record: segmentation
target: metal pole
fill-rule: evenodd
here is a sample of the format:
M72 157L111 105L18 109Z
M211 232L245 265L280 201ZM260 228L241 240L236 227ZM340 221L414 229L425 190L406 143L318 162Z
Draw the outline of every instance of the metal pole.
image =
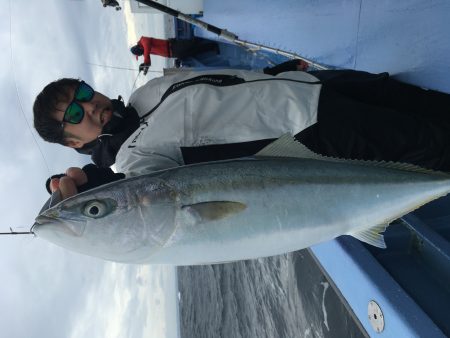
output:
M148 6L175 17L181 20L202 28L219 36L227 40L237 44L243 47L259 50L265 50L276 54L285 56L289 58L302 60L311 66L322 70L328 68L295 53L289 52L263 45L239 39L237 35L227 31L226 29L222 29L197 19L166 6L151 0L135 0Z

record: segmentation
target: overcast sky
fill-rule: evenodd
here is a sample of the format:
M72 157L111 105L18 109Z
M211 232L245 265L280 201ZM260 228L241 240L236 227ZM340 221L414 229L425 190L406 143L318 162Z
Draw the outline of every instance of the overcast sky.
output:
M77 155L75 151L41 141L32 128L32 106L35 96L49 82L62 77L82 78L97 90L113 98L121 93L127 101L139 72L89 65L89 63L136 69L139 63L129 54L129 47L142 35L162 36L162 18L147 15L131 15L127 2L120 1L124 10L117 12L111 8L103 9L100 0L3 0L0 15L0 92L2 126L0 152L2 163L0 167L1 231L8 231L10 226L17 231L27 231L44 202L49 197L44 187L45 180L52 174L63 172L68 166L81 166L90 159ZM0 324L2 337L58 337L173 337L176 333L175 270L170 267L121 265L75 254L31 236L0 236L0 272L2 279L0 294ZM152 65L158 70L164 61L152 58ZM148 80L141 76L135 84L139 85Z

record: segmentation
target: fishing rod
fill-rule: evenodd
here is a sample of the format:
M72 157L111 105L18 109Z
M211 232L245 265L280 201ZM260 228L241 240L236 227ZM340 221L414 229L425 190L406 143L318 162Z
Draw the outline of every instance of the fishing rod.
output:
M132 87L131 91L133 91L136 85L138 79L141 72L139 69L139 72L136 77Z
M220 37L246 48L250 49L267 51L293 59L299 59L307 63L314 68L321 70L327 69L328 68L304 57L292 52L288 52L283 50L239 39L237 35L228 31L194 18L171 8L151 0L136 0L136 1L175 17L181 20L204 29L219 36Z
M47 162L47 160L42 149L41 148L33 130L31 127L27 117L25 113L23 105L21 96L19 90L17 79L15 63L15 58L13 52L13 41L15 41L12 36L13 34L13 24L12 5L11 0L9 0L9 34L10 50L10 54L12 77L14 82L14 86L19 106L19 110L22 115L24 120L36 146L42 158L48 172L50 175L50 168Z
M106 65L99 64L88 62L86 62L86 64L94 66L105 67L105 68L120 69L124 70L139 71L138 69L122 67ZM148 72L159 73L163 73L162 71L150 70L146 71Z
M26 232L21 232L13 231L13 230L10 226L10 232L0 232L0 235L23 235L30 234L35 235L34 232L30 231Z

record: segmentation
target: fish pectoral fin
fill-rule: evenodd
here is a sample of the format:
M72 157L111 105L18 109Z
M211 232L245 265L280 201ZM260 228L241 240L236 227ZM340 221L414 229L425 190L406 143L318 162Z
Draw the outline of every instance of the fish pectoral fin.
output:
M246 205L240 202L226 201L210 201L208 202L202 202L194 204L182 206L182 210L188 212L198 222L219 220L236 214L246 209Z
M388 226L388 224L383 224L361 231L348 233L348 235L349 235L361 241L374 246L385 249L386 247L385 240L384 242L384 237L381 233L385 231Z

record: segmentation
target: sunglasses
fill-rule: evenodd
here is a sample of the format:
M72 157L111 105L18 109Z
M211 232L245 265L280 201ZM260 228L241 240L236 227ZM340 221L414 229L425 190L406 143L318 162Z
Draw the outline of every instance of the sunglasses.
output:
M83 81L81 81L75 91L74 97L64 112L63 121L72 124L77 124L81 122L84 117L85 112L83 107L77 102L87 102L91 101L95 93L92 87L87 84Z

